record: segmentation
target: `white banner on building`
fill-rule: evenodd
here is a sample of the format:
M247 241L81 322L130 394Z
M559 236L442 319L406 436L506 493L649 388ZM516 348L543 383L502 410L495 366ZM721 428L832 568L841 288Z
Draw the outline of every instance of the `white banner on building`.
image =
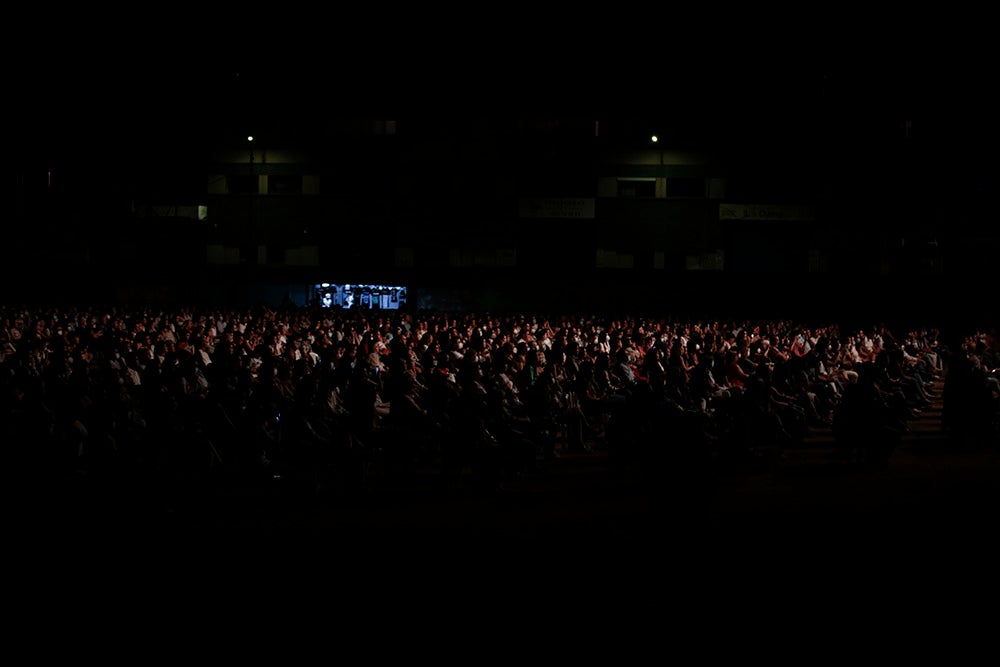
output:
M811 221L815 219L814 212L811 208L802 206L790 205L731 204L720 204L719 213L719 220L764 220L787 221Z

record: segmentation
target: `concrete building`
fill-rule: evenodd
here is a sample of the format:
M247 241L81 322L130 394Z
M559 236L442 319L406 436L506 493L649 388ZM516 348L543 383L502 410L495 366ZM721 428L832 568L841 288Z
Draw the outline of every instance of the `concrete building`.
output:
M262 124L261 133L203 133L161 148L166 156L121 161L121 154L56 166L23 160L15 182L16 226L7 245L8 282L30 268L41 296L84 291L108 299L196 301L315 300L317 283L409 287L409 305L463 308L543 307L701 310L727 306L777 314L812 303L821 311L933 305L955 281L980 278L998 249L997 235L980 227L988 193L974 168L961 177L944 168L949 156L902 115L892 123L835 123L836 105L806 98L797 105L815 105L815 113L686 116L659 122L616 114L455 116L289 114ZM32 286L18 281L18 289L30 296Z

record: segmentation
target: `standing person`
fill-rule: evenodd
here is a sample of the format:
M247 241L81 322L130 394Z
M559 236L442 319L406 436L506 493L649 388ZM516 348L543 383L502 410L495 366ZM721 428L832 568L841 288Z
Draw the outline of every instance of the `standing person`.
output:
M833 420L833 432L838 446L849 458L852 463L870 465L881 468L887 465L890 457L901 437L903 425L878 386L879 370L874 362L865 362L858 369L858 380L846 387L842 399L835 410Z

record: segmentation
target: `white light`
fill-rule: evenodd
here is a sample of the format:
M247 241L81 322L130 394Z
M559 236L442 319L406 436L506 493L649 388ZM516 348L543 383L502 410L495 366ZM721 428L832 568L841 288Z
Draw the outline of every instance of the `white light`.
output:
M655 143L659 140L658 139L657 135L652 135L651 140L654 144Z
M252 135L250 135L247 137L247 141L249 142L253 142L254 139Z

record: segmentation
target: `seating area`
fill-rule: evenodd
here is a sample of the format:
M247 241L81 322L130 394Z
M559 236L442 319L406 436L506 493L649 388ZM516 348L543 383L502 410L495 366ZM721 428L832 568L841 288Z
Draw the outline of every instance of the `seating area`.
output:
M796 321L674 321L669 317L603 318L597 315L339 311L316 308L27 308L2 308L3 426L9 454L32 477L58 479L83 475L147 480L142 488L166 503L183 501L183 491L208 480L228 479L251 485L281 479L306 497L343 497L424 471L452 481L468 476L485 493L504 489L533 467L564 457L599 452L620 469L676 473L690 484L705 484L719 471L757 465L828 433L858 465L885 466L908 425L939 398L943 403L943 429L964 443L989 443L996 437L997 347L995 332L972 332L955 346L946 345L935 328L893 332L883 323L856 330Z

